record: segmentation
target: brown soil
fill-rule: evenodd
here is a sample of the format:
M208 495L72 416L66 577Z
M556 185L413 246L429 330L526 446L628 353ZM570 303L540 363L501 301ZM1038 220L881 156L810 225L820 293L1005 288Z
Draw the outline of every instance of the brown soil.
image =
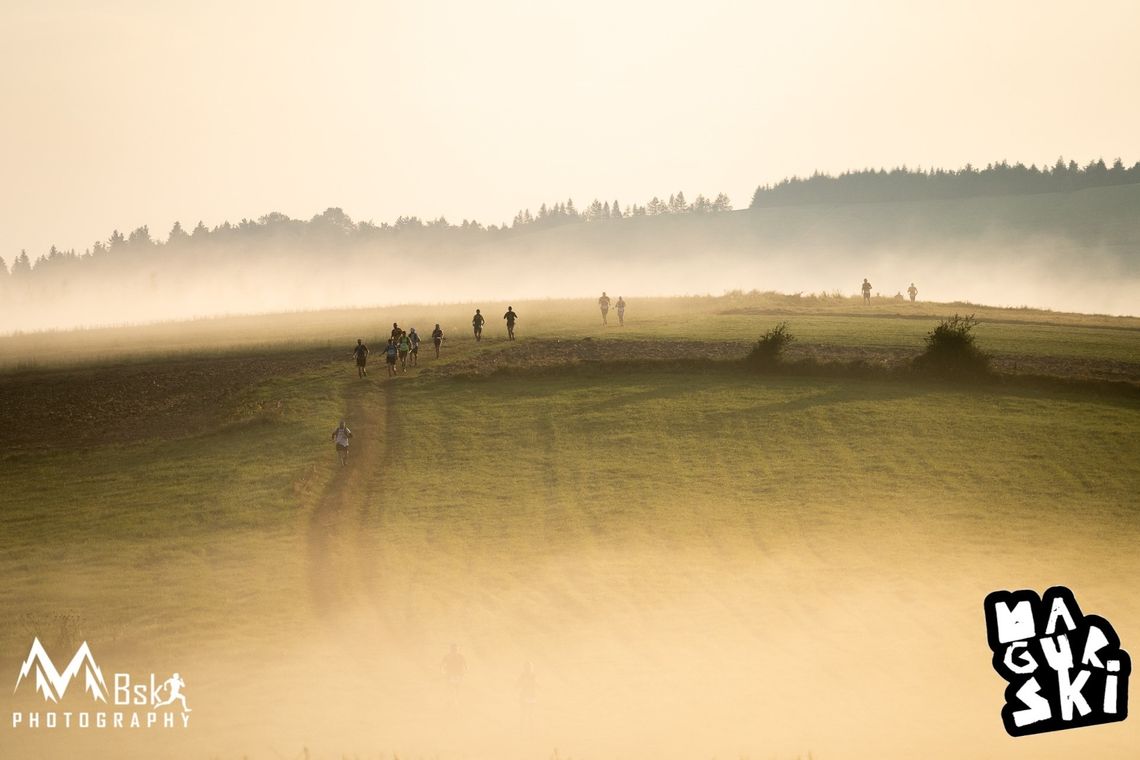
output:
M123 365L0 374L0 450L6 453L19 449L40 449L58 446L72 447L124 442L152 438L178 438L210 430L225 422L242 420L258 413L257 402L243 400L243 395L254 386L275 377L291 375L328 363L328 350L298 353L138 362Z

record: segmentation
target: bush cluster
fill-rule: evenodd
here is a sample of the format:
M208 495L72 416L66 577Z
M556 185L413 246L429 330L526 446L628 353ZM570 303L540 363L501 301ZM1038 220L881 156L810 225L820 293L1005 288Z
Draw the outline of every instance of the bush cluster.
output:
M976 376L990 373L990 356L975 346L975 337L972 332L978 323L972 314L964 317L956 314L951 318L942 320L924 339L925 349L914 361L914 365L917 370L945 376Z

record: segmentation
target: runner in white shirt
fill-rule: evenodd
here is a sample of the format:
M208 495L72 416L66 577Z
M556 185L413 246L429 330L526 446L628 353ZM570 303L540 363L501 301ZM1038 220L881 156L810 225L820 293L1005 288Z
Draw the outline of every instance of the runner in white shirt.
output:
M347 464L349 440L352 436L352 432L346 425L345 421L341 420L338 427L334 430L331 437L335 444L339 460L342 466Z

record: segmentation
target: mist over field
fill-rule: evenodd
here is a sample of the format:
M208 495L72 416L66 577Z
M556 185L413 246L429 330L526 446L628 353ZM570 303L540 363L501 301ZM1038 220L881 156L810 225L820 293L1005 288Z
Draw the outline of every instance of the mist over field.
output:
M402 219L392 226L356 222L335 208L304 222L276 214L235 225L187 233L179 226L160 244L145 227L80 256L55 250L28 271L15 265L0 290L0 330L7 333L246 314L410 303L475 302L590 296L716 295L732 290L856 294L865 276L880 297L901 296L914 281L921 300L954 301L1121 315L1140 311L1140 185L1133 184L1063 193L868 203L829 203L755 208L615 217L585 214L568 218L544 215L503 228Z
M1140 97L1140 1L1039 2L532 0L154 2L150 0L0 0L0 552L0 760L1059 760L1140 757L1140 715L1119 721L1130 674L1120 651L1064 668L1037 654L1045 697L1064 722L1066 671L1104 724L1014 738L1002 716L1019 691L999 666L984 601L996 590L1072 588L1082 612L1113 626L1124 653L1140 648ZM141 728L87 725L79 715L143 716Z

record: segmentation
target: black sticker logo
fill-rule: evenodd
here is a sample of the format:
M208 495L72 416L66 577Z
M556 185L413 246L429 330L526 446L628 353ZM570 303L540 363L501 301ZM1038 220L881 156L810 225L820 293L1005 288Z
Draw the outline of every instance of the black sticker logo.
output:
M1040 598L1034 590L994 591L984 599L987 634L994 669L1008 682L1001 716L1008 734L1019 736L1122 721L1127 717L1129 676L1132 664L1111 624L1100 616L1082 614L1071 590L1061 585L1049 589Z

